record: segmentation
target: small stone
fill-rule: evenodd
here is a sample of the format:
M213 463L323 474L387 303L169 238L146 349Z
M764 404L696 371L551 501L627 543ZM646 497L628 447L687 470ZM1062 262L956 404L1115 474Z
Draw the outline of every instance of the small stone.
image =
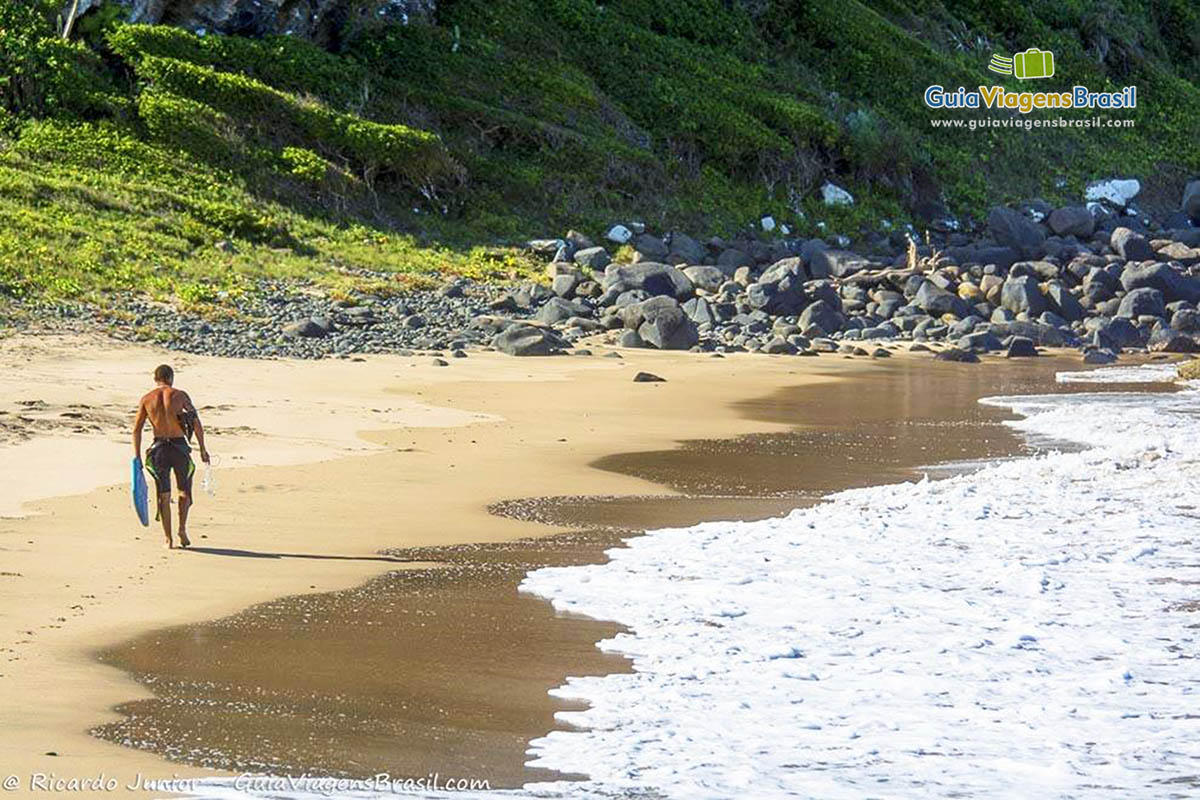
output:
M665 382L665 379L659 376L649 372L639 371L633 378L633 382Z

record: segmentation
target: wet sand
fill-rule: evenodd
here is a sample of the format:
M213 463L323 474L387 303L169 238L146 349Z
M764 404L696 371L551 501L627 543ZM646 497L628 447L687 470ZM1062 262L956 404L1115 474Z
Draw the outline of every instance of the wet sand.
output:
M101 660L128 672L154 695L118 706L121 719L93 731L100 737L189 764L233 771L345 775L450 776L488 779L493 788L553 777L523 765L527 741L557 727L553 714L568 707L546 694L566 677L629 669L624 659L600 653L593 644L618 630L612 623L555 616L546 602L518 594L515 586L532 567L596 562L606 549L639 530L716 520L763 518L814 502L828 491L915 478L931 465L1004 457L1028 450L1002 423L1007 414L975 402L982 396L1072 390L1054 384L1054 373L1077 362L1045 358L980 366L897 359L843 381L790 387L736 405L739 415L780 432L684 441L679 447L599 457L592 465L602 470L643 479L684 495L577 495L501 500L490 507L494 514L570 529L557 535L516 541L389 551L398 559L440 563L437 567L388 573L358 588L276 600L216 621L155 631L101 652Z

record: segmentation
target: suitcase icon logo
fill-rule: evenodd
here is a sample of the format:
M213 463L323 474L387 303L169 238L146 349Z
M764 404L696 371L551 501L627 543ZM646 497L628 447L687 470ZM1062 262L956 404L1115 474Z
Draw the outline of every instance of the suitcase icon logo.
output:
M1023 80L1048 78L1054 76L1054 54L1050 51L1041 50L1037 48L1030 48L1025 51L1014 54L1011 58L997 54L993 55L987 69L999 74L1010 75Z

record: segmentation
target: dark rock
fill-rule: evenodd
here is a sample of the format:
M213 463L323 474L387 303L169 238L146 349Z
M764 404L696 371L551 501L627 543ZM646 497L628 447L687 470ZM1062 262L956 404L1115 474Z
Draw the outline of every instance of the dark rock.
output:
M1170 327L1182 331L1191 333L1196 332L1200 332L1200 312L1194 309L1188 308L1179 308L1172 313L1170 321Z
M1200 180L1192 180L1185 187L1181 207L1182 210L1194 224L1200 225Z
M726 274L716 267L699 265L685 267L682 271L695 287L710 292L716 292L727 279Z
M1003 285L1001 292L1001 305L1014 313L1025 313L1029 316L1034 317L1041 314L1046 309L1046 302L1038 287L1037 281L1029 275L1009 276Z
M1135 289L1129 292L1122 298L1116 315L1129 319L1135 319L1141 316L1150 316L1161 317L1165 316L1165 307L1163 295L1159 290L1147 287Z
M988 352L998 350L1003 347L1001 340L993 333L989 330L981 330L969 334L961 338L957 344L960 348L977 352Z
M1156 255L1145 237L1127 227L1117 227L1112 233L1110 239L1110 245L1120 256L1128 261L1139 261L1154 260Z
M684 273L675 267L666 264L650 262L642 262L631 266L609 267L604 278L605 298L611 293L614 299L621 293L630 290L641 290L652 296L667 296L682 300L686 299L694 293L694 286Z
M665 382L665 379L655 374L643 371L639 371L633 378L633 382Z
M1095 221L1089 210L1083 206L1071 206L1054 210L1047 219L1047 225L1054 234L1061 236L1073 236L1083 239L1090 237L1094 231Z
M563 348L564 343L550 331L544 328L523 324L513 324L495 337L493 344L498 350L512 356L542 356L553 355Z
M1068 322L1075 322L1083 319L1086 315L1085 310L1067 288L1057 281L1052 281L1048 284L1045 297L1052 311Z
M320 338L329 335L329 329L310 319L299 320L288 324L283 327L282 332L285 337L292 338Z
M683 304L682 308L689 318L698 325L714 325L718 323L719 319L712 306L706 298L700 297L689 300Z
M1145 263L1143 264L1127 264L1121 274L1120 283L1128 291L1141 288L1153 288L1161 292L1166 302L1184 301L1193 302L1200 302L1200 280L1189 277L1165 263Z
M1092 349L1084 352L1082 360L1086 364L1098 365L1114 363L1118 357L1112 352L1105 349Z
M1200 352L1200 346L1195 339L1181 332L1168 328L1164 328L1153 332L1147 345L1152 352L1178 353L1191 353Z
M1037 357L1038 353L1033 341L1027 337L1013 336L1009 342L1008 349L1006 353L1006 358L1031 357Z
M1094 328L1097 339L1105 339L1103 346L1111 346L1115 344L1115 348L1138 347L1142 346L1142 337L1138 330L1128 319L1121 317L1114 317L1102 321Z
M944 361L970 363L978 363L979 359L977 355L970 351L957 348L948 348L934 355L935 360Z
M682 263L690 265L698 265L704 263L706 255L704 247L693 238L683 233L675 232L670 235L669 254L679 259Z
M809 262L809 274L813 279L831 277L843 278L870 268L871 264L868 259L856 253L844 250L832 250L823 248L814 252Z
M1036 256L1045 238L1045 234L1039 227L1018 211L1002 207L995 207L988 213L987 224L989 232L997 244L1015 249L1024 257L1028 258Z
M970 306L965 300L935 285L932 281L926 280L920 286L912 300L912 304L928 314L939 317L946 314L952 314L957 317L964 317L970 315Z
M767 354L784 355L791 355L797 353L797 348L785 339L781 337L775 336L763 346L762 351Z
M562 322L572 317L586 315L590 312L580 304L558 297L553 297L545 303L535 316L536 320L550 324Z
M596 271L601 271L611 262L611 258L605 248L597 246L577 250L574 255L574 262L583 267Z
M643 261L658 262L667 257L670 251L666 244L660 238L644 233L635 237L632 242L633 249L643 257Z
M574 293L576 288L580 282L580 276L577 274L564 273L556 276L552 282L552 289L559 298L570 298Z
M717 260L717 266L727 273L731 273L741 267L750 267L754 266L754 262L752 258L741 250L734 248L730 248L722 252Z
M653 347L664 350L687 350L699 342L697 327L674 299L660 296L649 299L638 306L642 322L636 329L644 341Z
M845 324L845 318L826 302L822 300L818 300L805 308L799 317L798 325L803 333L811 338L810 329L815 328L819 330L818 336L827 336L842 329Z

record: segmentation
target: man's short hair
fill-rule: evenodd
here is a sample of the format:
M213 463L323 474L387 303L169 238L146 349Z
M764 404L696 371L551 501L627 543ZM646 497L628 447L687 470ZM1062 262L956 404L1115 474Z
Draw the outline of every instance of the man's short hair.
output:
M163 364L155 368L154 375L155 382L172 383L174 375L173 369L169 365Z

